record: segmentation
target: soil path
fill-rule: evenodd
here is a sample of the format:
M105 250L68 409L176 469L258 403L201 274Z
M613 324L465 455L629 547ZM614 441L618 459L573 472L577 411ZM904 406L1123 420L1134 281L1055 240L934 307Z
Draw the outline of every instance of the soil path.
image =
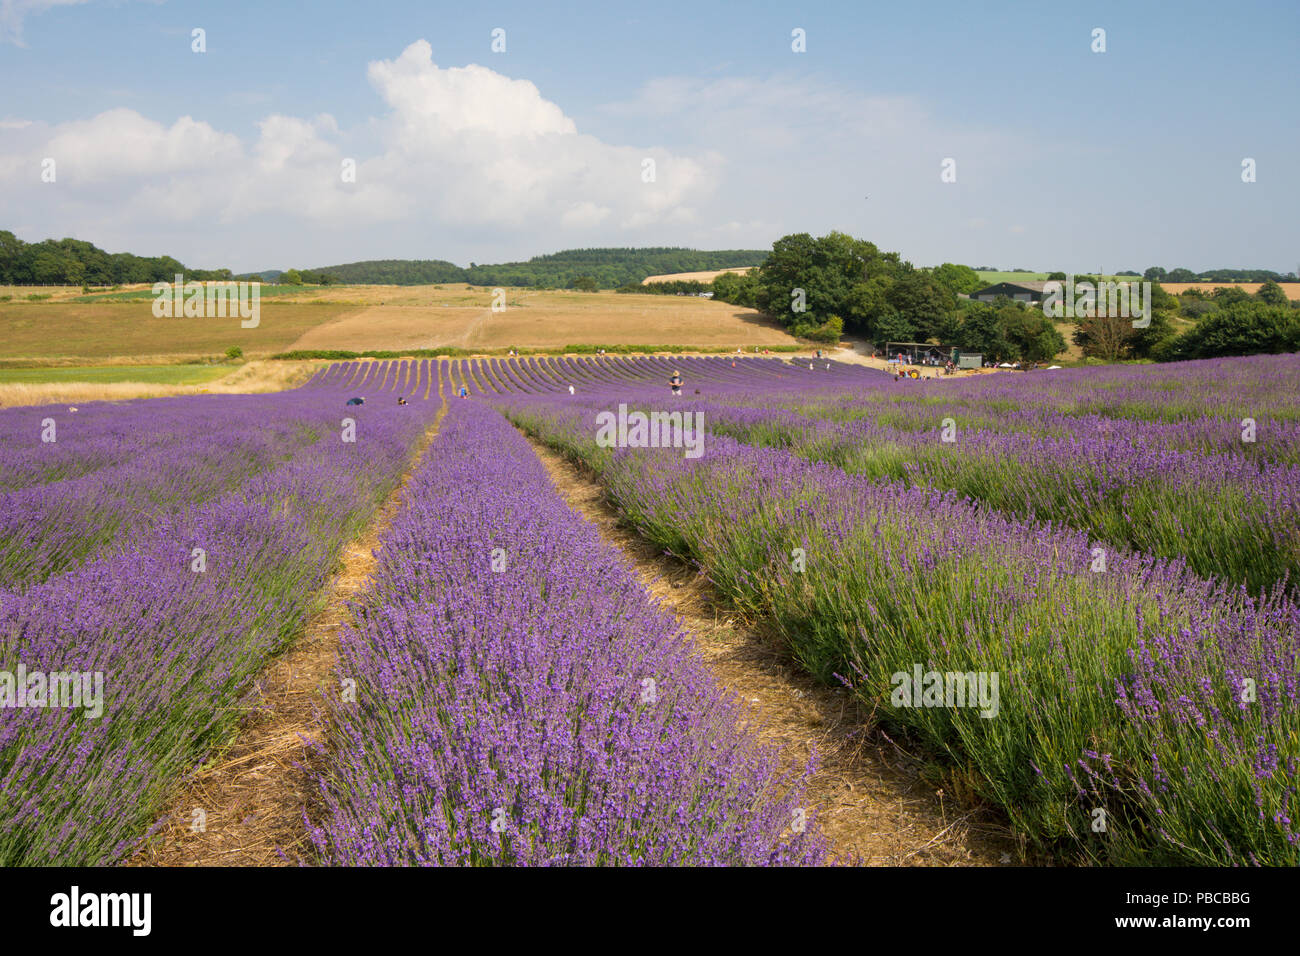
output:
M162 827L127 864L139 866L257 866L294 865L311 860L312 850L303 822L303 811L312 793L312 774L320 768L320 758L310 745L321 737L322 691L337 659L340 629L350 618L348 605L366 585L374 569L381 538L400 509L407 484L436 435L448 407L445 399L434 421L419 441L406 474L378 511L367 531L344 549L341 568L325 588L325 606L310 619L304 632L291 648L271 662L255 684L249 700L249 710L232 745L216 759L216 765L199 771L179 792ZM195 810L205 814L203 829L195 828Z
M621 525L616 511L605 499L599 484L565 459L529 437L564 501L596 527L604 539L625 554L649 591L680 618L722 685L737 696L762 735L779 746L800 767L814 745L819 756L819 768L809 784L809 801L838 858L874 865L1010 865L1022 862L1017 842L989 811L963 804L923 779L923 765L880 733L863 732L871 718L845 690L822 685L801 671L774 637L728 613L714 590L698 575Z

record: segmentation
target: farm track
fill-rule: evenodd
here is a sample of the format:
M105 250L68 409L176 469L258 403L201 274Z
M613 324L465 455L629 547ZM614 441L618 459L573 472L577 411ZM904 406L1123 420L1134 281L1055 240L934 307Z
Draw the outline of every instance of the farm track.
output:
M616 510L606 502L600 485L562 457L528 436L562 498L626 556L650 593L681 619L702 658L710 665L723 687L738 697L762 737L781 748L793 765L801 768L815 745L820 765L809 781L808 799L837 859L871 865L992 866L1020 863L1019 844L990 811L962 805L922 779L920 763L880 733L864 732L872 718L844 691L818 683L802 672L771 635L728 614L711 586L681 562L670 558L622 525Z
M439 411L414 450L408 468L363 535L344 548L341 567L324 589L324 606L310 618L302 635L288 650L270 662L250 693L249 711L231 745L216 758L216 766L206 767L181 787L161 828L126 864L133 866L282 866L311 862L312 851L304 825L304 811L313 793L312 775L321 769L323 759L313 746L321 737L324 699L321 690L336 662L341 628L351 619L348 604L365 588L376 565L375 550L401 507L407 485L435 438L449 407L444 397ZM206 830L192 833L193 810L202 809L206 815Z

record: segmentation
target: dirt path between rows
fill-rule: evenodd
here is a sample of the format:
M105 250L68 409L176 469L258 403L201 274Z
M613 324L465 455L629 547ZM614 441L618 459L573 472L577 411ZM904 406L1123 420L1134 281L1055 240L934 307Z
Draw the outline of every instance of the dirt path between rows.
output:
M962 805L922 778L922 764L879 733L865 733L870 718L846 690L821 685L799 669L775 638L728 613L715 591L686 565L667 556L620 524L617 512L604 498L600 485L562 457L528 437L564 501L596 527L604 539L625 554L649 591L680 619L722 685L738 697L763 736L783 749L795 766L802 766L814 745L821 764L809 783L808 798L837 858L873 865L1020 865L1019 844L989 810Z
M272 661L256 682L248 702L249 710L232 745L184 786L172 804L165 824L127 864L135 866L282 866L311 862L312 850L303 822L303 810L313 791L312 775L321 768L321 758L311 745L322 737L323 690L337 659L340 628L350 620L348 604L365 587L375 567L380 540L401 507L406 486L435 437L448 408L445 398L437 415L417 445L408 469L363 535L343 549L342 566L325 587L325 606L310 618L303 633L290 649ZM205 815L202 829L195 827L197 809Z

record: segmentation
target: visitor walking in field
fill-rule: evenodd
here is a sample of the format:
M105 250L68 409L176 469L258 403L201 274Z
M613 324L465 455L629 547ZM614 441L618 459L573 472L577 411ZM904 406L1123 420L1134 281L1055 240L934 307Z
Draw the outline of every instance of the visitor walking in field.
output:
M672 395L676 396L680 396L683 382L680 371L674 370L673 374L669 381Z

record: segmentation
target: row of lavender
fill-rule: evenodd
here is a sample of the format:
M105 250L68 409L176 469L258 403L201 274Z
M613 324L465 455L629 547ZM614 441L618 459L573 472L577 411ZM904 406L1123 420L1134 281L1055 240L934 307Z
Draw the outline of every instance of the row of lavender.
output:
M270 396L211 396L65 408L22 408L0 412L0 432L12 437L26 468L0 500L0 796L0 865L106 864L126 857L158 819L179 779L230 736L252 677L297 634L344 542L355 535L397 479L434 409L432 404L390 409L345 407L346 381ZM41 441L46 419L55 421L54 441Z
M738 390L770 390L833 386L861 388L873 381L887 381L881 373L866 368L829 361L807 359L788 361L775 358L674 356L601 356L580 357L545 357L457 359L444 362L455 394L463 386L470 397L516 394L567 394L571 386L577 394L594 389L661 387L666 394L669 379L675 371L682 372L686 394L716 395Z
M1247 455L1186 450L1135 440L1112 422L1089 432L1059 434L967 427L960 414L941 407L916 410L931 419L926 430L906 430L865 418L842 422L819 420L781 409L740 407L715 403L699 407L713 431L754 444L788 449L810 460L828 462L854 474L956 492L1021 518L1067 524L1109 545L1187 561L1200 574L1243 585L1253 592L1300 584L1300 463L1268 463ZM1296 456L1296 443L1269 436L1278 455Z
M672 617L652 603L625 562L559 498L530 446L499 414L476 402L456 402L445 419L430 455L406 486L404 507L385 536L371 592L356 610L356 624L344 634L327 770L320 782L326 805L312 833L323 860L330 864L589 865L817 863L824 858L824 846L800 800L802 778L740 727L736 707L718 689Z
M620 388L573 398L515 396L497 400L518 423L599 472L618 508L650 539L699 566L732 603L774 621L800 662L823 678L847 680L889 727L908 729L948 755L983 796L1004 807L1019 830L1045 848L1107 863L1294 864L1300 861L1300 830L1294 822L1300 770L1300 691L1300 608L1280 594L1256 598L1193 573L1182 561L1113 551L1082 531L1018 518L944 490L861 476L778 449L757 448L711 434L703 458L687 459L680 449L608 448L596 444L596 414L620 400L664 410L665 398ZM952 673L978 678L981 695L953 701Z
M1099 417L1137 426L1213 419L1232 424L1247 416L1277 424L1300 422L1295 396L1300 390L1300 354L1285 354L1211 359L1158 365L1125 365L988 374L955 379L899 381L892 376L877 377L880 386L867 393L823 394L820 403L837 412L843 398L853 404L910 403L921 397L928 403L964 408L974 415L982 411L1000 415L1018 411L1044 422Z
M749 443L789 449L810 460L829 462L854 474L958 492L1016 516L1067 524L1111 545L1186 560L1199 574L1218 577L1257 592L1278 586L1295 588L1300 574L1300 355L1184 363L1184 382L1163 369L1104 370L1096 392L1115 392L1122 381L1123 403L1134 403L1142 376L1148 377L1149 407L1171 411L1167 401L1175 395L1177 414L1164 421L1097 415L1097 407L1120 411L1110 400L1087 396L1077 377L1059 380L1057 371L1018 376L991 376L965 383L881 384L851 392L835 389L772 392L766 395L724 395L700 408L713 430ZM1200 395L1200 415L1193 415L1193 395ZM1229 396L1238 405L1222 418Z
M449 365L471 395L546 394L616 399L658 386L665 399L670 371L681 368L686 381L683 399L704 412L711 429L749 443L785 448L858 474L958 492L1018 517L1068 524L1113 547L1186 559L1197 573L1243 584L1253 592L1300 582L1300 358L1295 355L1183 363L1174 372L1165 367L1061 370L1024 375L995 375L960 381L894 381L880 373L823 361L734 358L638 358L465 360Z

